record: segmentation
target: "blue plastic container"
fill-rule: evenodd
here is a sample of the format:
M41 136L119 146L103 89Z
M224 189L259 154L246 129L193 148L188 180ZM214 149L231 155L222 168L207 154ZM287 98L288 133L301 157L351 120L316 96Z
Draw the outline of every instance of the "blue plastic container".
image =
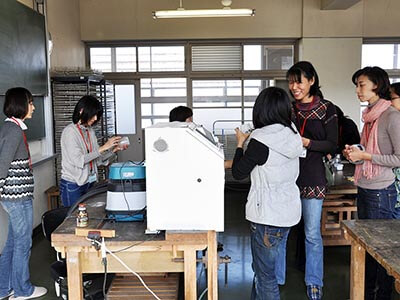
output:
M114 180L134 180L145 179L146 177L145 170L145 166L143 163L123 162L117 162L119 163L114 163L110 166L109 173L109 179Z

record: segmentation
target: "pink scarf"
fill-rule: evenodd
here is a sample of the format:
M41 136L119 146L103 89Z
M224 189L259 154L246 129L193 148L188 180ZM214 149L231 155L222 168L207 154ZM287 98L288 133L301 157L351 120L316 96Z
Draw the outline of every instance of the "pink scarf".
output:
M364 122L363 130L362 131L360 144L364 145L367 153L374 154L381 154L378 144L378 122L379 118L383 112L387 110L387 108L391 106L391 102L383 99L379 99L377 103L370 107L367 107L362 113L362 118ZM356 165L355 174L354 173L355 184L357 184L358 180L363 176L367 178L368 180L380 174L381 170L380 166L372 163L372 161L366 161L362 164Z

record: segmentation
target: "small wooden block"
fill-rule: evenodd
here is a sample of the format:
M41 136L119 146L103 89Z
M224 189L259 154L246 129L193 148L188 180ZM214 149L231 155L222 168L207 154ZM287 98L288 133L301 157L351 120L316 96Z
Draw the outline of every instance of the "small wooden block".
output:
M105 229L87 228L81 228L77 227L76 229L75 227L75 235L78 236L82 236L87 237L90 230L91 231L96 231L100 232L100 236L103 237L112 238L110 237L115 237L115 230L111 229Z

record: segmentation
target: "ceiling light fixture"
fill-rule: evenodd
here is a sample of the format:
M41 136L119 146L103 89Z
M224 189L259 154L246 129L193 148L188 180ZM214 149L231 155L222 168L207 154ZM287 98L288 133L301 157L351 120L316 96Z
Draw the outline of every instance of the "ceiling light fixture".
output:
M187 10L183 8L182 4L182 0L180 0L180 7L175 10L165 10L153 11L153 19L172 18L184 18L207 17L228 17L251 16L255 16L255 9L234 9L230 8L232 1L230 0L222 0L221 2L224 7L220 9L203 9Z

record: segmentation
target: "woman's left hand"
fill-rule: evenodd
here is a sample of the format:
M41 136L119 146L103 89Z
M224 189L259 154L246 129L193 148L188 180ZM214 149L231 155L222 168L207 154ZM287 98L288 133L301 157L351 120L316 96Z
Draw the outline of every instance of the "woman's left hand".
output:
M243 133L239 128L235 128L236 137L237 141L237 146L238 148L242 148L244 143L250 135L250 133Z
M351 146L346 152L347 156L346 156L350 161L354 162L362 160L371 160L372 158L371 154L361 150L356 146Z
M310 139L302 137L302 142L304 147L307 148L308 147L310 143Z

